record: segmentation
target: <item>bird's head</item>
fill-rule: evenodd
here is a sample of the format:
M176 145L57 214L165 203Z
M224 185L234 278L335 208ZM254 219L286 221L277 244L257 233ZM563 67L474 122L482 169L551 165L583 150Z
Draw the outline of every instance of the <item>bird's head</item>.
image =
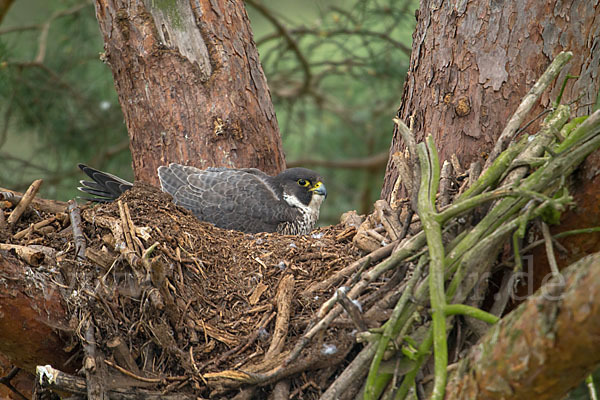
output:
M326 189L321 176L314 171L304 168L290 168L279 174L275 178L283 188L283 193L285 201L292 206L303 208L308 208L314 212L318 212L321 204L327 195Z

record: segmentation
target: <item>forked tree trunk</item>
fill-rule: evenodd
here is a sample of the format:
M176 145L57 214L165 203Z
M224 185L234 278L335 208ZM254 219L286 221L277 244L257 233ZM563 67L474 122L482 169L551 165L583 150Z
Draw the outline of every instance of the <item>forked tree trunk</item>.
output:
M540 105L531 112L531 119L554 101L567 74L579 76L576 81L569 81L563 99L568 102L578 99L578 115L589 114L598 94L600 55L600 3L588 1L526 0L499 2L489 0L472 2L451 2L435 0L422 0L417 15L418 22L413 38L412 54L399 112L401 119L407 123L414 116L414 131L418 142L430 134L434 136L442 161L455 153L463 166L468 166L471 161L483 159L491 149L506 123L522 99L557 54L564 49L573 52L574 56L567 68L563 70L551 91L542 96ZM389 201L398 175L396 166L390 156L381 197ZM400 135L395 131L389 155L404 150Z
M268 88L253 39L248 18L242 0L154 1L96 0L96 13L105 42L105 59L112 70L115 84L128 128L135 178L157 184L156 168L171 161L198 166L256 167L270 173L276 173L285 168L278 127Z

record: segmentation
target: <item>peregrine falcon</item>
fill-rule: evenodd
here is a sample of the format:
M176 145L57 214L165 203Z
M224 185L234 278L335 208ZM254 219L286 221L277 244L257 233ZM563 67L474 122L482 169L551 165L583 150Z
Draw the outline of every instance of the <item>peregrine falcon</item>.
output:
M320 207L327 194L321 176L312 170L301 168L290 168L275 176L270 176L257 169L210 168L203 170L193 167L172 163L158 168L158 174L162 190L173 196L174 203L191 211L199 220L209 222L220 228L236 230L248 233L273 232L302 235L311 232L318 218ZM97 197L87 199L99 202L110 202L134 185L131 183L111 174L97 170L80 163L78 167L94 181L79 181L83 185L77 189Z

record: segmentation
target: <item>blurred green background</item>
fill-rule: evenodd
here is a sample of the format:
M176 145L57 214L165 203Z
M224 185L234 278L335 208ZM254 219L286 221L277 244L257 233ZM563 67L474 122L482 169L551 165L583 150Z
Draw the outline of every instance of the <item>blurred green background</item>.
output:
M259 1L251 0L246 3L278 118L288 165L317 169L325 177L329 195L322 211L321 224L337 223L340 213L352 209L365 213L379 196L393 127L392 119L398 107L409 60L411 37L415 24L414 11L419 3L413 0L400 1L282 0ZM103 51L102 38L95 19L93 3L88 0L16 0L0 24L0 186L23 192L34 179L44 178L41 197L66 200L77 195L78 180L84 178L75 165L83 162L131 180L132 175L127 133L113 84L111 71L98 57ZM288 34L287 38L281 34L282 27Z

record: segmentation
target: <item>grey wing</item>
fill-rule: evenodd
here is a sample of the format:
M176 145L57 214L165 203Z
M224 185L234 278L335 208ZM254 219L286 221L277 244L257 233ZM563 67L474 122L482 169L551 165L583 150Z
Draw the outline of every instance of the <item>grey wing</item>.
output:
M210 222L222 228L238 230L250 233L261 232L273 232L281 222L291 221L297 217L298 211L280 199L281 195L273 185L269 176L257 170L252 171L221 168L217 169L201 170L195 168L169 165L170 172L161 174L161 183L165 177L164 189L172 189L175 185L179 185L176 190L172 193L175 203L190 210L201 220Z
M157 171L162 190L174 196L178 189L183 186L188 185L187 179L189 175L196 173L201 173L204 171L194 167L181 165L179 164L172 163L167 166L160 166Z

